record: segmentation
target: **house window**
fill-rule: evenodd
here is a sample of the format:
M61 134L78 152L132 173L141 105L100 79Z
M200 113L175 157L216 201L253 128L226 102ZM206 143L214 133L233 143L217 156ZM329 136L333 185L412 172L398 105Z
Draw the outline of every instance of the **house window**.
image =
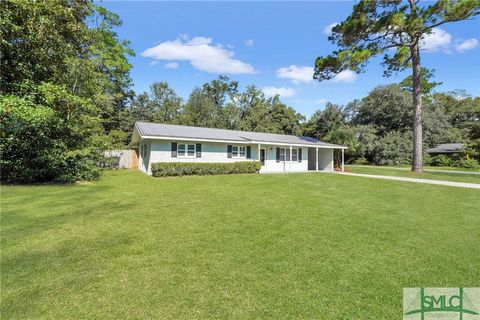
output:
M143 144L142 146L143 150L143 158L146 158L147 156L148 146L147 144Z
M178 156L185 156L185 144L178 144L177 150L178 154Z
M189 157L191 157L195 156L195 145L193 144L189 144L187 148L187 153Z
M293 148L291 149L292 153L290 156L290 148L277 148L278 152L277 161L290 161L290 160L294 161L298 161L298 148Z
M232 157L237 158L245 158L246 156L246 147L244 146L232 146Z
M298 161L298 149L294 148L292 150L292 161Z
M239 146L239 157L246 157L246 148L245 146L241 146L240 148Z
M177 150L179 158L180 157L194 157L195 155L195 144L178 144Z

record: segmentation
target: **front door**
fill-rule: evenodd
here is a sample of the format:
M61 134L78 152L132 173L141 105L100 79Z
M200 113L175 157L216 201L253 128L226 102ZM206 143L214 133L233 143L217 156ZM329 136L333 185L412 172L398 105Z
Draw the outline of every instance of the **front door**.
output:
M261 166L264 166L265 164L265 157L266 151L265 149L261 149L260 152L260 160Z

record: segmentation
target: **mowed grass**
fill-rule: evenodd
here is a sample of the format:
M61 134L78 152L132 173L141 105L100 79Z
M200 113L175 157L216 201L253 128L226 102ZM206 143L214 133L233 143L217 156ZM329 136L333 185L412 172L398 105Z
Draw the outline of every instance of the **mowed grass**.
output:
M479 169L475 169L456 167L448 167L430 166L424 165L423 167L424 169L439 170L455 171L470 172L475 172L480 173L480 171ZM396 167L400 168L404 167L403 168L411 169L411 165L401 165Z
M2 186L1 235L1 319L253 319L400 319L402 312L402 291L404 287L480 287L480 194L478 190L381 180L321 173L182 177L176 178L151 178L137 171L106 172L101 181L70 186Z
M350 165L345 167L348 172L365 174L382 175L403 177L424 179L439 180L480 184L480 174L471 173L471 174L466 173L444 172L437 172L427 171L420 173L416 173L409 170L405 170L405 168L391 168L387 167L363 166Z

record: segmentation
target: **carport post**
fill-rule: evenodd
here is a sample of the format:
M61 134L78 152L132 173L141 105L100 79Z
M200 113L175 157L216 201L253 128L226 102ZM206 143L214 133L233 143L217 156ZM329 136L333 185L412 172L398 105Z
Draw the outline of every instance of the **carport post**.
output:
M344 150L342 147L341 151L342 149L342 160L341 167L341 171L344 172Z
M318 171L318 146L316 149L316 171Z

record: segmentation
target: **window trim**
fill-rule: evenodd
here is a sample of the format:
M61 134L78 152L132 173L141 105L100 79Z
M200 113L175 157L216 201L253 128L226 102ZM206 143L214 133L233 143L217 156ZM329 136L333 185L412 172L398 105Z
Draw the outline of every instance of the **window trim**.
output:
M148 145L147 143L143 143L142 146L141 154L143 159L146 159L148 156Z
M231 155L232 153L232 158L237 158L237 159L241 158L245 158L246 159L247 152L246 151L246 146L238 145L232 145L232 150ZM236 148L236 152L235 150ZM243 148L243 151L242 150ZM242 154L243 153L243 156Z
M279 162L298 162L298 150L301 148L292 148L291 151L291 155L290 152L290 148L288 147L279 147ZM288 159L287 156L289 153L290 157ZM294 151L295 153L295 158L294 155ZM283 159L282 161L282 157L283 155ZM291 161L290 159L291 157Z
M279 160L280 162L284 162L288 161L286 159L286 148L281 148L280 146L279 151L280 149L279 156ZM283 156L283 160L282 158Z
M177 157L180 158L195 158L196 156L196 144L186 143L177 143ZM189 150L188 146L193 146L193 155L190 155L188 154ZM179 146L184 146L183 151L184 154L182 156L180 149L182 148Z
M298 162L298 148L292 148L291 157L292 160L290 161L294 162Z

